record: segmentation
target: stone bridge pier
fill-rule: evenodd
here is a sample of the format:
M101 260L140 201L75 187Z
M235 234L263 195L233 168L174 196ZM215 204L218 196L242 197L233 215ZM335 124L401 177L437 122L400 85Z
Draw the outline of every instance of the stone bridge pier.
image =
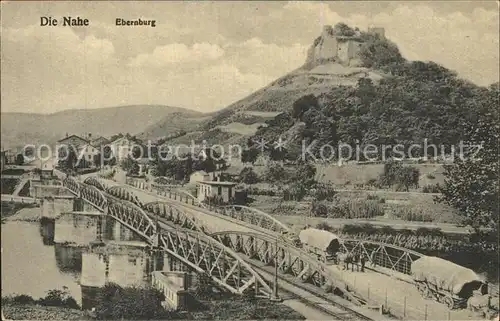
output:
M104 238L106 227L106 216L100 213L86 212L79 212L71 211L62 213L55 219L54 238L54 243L62 243L78 245L86 245L96 241L102 241Z
M44 196L41 200L41 217L44 218L55 219L61 215L62 213L69 212L73 211L74 207L74 202L75 196Z

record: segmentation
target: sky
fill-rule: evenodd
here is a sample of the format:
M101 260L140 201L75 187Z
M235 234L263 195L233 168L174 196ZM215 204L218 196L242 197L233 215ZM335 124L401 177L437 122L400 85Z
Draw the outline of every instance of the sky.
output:
M266 85L303 64L309 47L321 31L323 26L343 22L364 30L370 26L384 27L388 38L397 44L404 57L410 60L434 61L458 72L460 76L479 85L488 85L499 80L499 1L381 2L177 2L7 2L1 1L1 112L51 113L69 109L95 108L139 104L156 104L183 107L205 112L218 110ZM89 18L90 27L40 27L40 16L50 16L61 21L64 16ZM115 26L115 18L156 20L156 27Z

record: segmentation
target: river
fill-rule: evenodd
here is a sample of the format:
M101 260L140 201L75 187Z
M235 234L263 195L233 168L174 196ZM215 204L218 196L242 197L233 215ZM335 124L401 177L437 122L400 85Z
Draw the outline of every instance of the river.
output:
M88 296L95 292L88 289L103 286L105 282L114 282L121 286L140 285L145 283L149 274L149 255L143 251L119 251L102 255L89 252L85 246L78 247L60 244L54 244L54 220L44 220L39 223L16 221L8 221L1 226L2 238L1 269L2 295L26 294L36 298L44 297L48 291L54 289L65 290L81 305L84 301L93 300ZM112 230L106 234L106 240L114 240ZM137 237L128 235L126 239L122 237L118 240L133 240ZM90 283L80 286L80 281ZM87 267L82 269L84 259Z
M39 223L34 223L15 221L9 221L1 225L2 241L1 266L2 296L14 294L26 294L35 298L44 297L47 291L54 289L61 289L66 286L68 291L80 305L81 302L81 290L79 284L79 273L72 270L66 273L58 266L56 258L56 246L45 244L41 235ZM65 252L64 246L58 251ZM68 246L67 251L72 251Z

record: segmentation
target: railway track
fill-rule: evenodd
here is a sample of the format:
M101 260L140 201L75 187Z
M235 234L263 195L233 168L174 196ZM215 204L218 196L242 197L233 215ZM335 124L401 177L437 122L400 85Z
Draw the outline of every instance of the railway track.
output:
M312 289L306 285L294 283L289 280L284 276L278 274L278 281L281 293L285 293L299 300L309 306L327 315L331 316L335 320L375 320L377 312L367 311L363 313L352 308L345 306L351 304L349 301L339 298L338 301L347 301L344 303L336 302L334 301L320 289ZM250 265L267 281L273 282L274 276L274 272L269 271L273 267L264 267L250 260L244 260ZM378 315L377 320L380 320L380 315Z

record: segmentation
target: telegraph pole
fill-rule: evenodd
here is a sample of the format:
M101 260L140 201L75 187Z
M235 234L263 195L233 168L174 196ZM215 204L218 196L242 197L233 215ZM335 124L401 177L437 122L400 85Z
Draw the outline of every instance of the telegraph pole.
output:
M276 237L275 246L276 246L275 251L276 249L274 261L275 267L273 290L270 300L274 302L282 302L282 299L279 297L278 292L278 252L279 254L278 245L278 237Z

